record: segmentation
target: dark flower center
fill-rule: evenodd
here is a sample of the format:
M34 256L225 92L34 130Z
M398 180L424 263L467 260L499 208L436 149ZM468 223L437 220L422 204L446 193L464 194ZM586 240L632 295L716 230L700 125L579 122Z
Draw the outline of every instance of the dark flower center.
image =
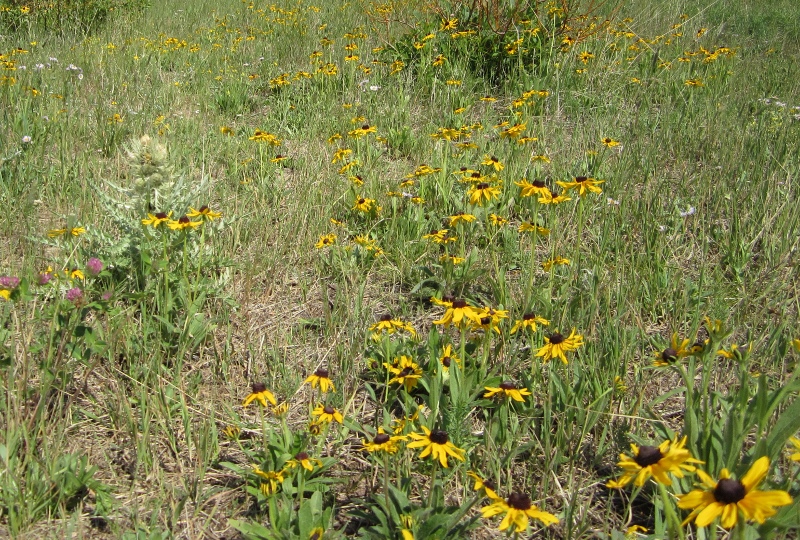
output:
M527 321L534 320L536 317L535 313L529 312L531 313L525 313L523 316L523 320Z
M479 183L476 188L478 190L482 190L490 188L488 183Z
M530 509L532 505L529 495L525 494L515 493L511 493L507 500L507 504L511 507L515 509L524 511Z
M252 386L252 393L257 394L265 391L267 386L263 383L253 383Z
M532 185L538 188L542 188L545 187L545 182L541 180L534 180L532 183Z
M200 213L204 213L208 211L209 211L209 207L207 205L203 205L199 210Z
M300 452L294 456L296 460L301 461L303 461L309 459L309 454L305 452Z
M335 412L335 408L334 408L330 406L325 406L323 410L324 413L328 415L333 415Z
M550 194L551 198L557 198L559 195L559 193L555 191L551 190L550 189Z
M437 230L431 230L429 234L432 236L434 236L438 234L440 232Z
M452 360L450 356L446 356L442 358L442 362L443 366L448 368L451 366Z
M381 315L380 321L382 322L386 322L391 321L392 317L390 316L392 315L386 314L382 316Z
M155 217L158 219L167 219L168 217L168 215L164 212L159 212L155 214Z
M738 502L744 498L746 494L745 486L739 481L731 479L721 479L713 491L713 495L718 502L725 504L733 504Z
M182 224L186 224L190 222L190 219L185 215L180 218L179 218L178 222Z
M411 367L406 367L397 375L401 378L407 377L413 373L413 368Z
M315 371L314 375L315 375L320 378L329 378L329 373L328 369L320 368Z
M443 445L447 444L449 439L447 432L440 430L435 430L430 433L429 438L431 442L436 444Z
M484 487L490 489L494 491L496 488L495 484L493 481L489 480L483 480L483 483Z
M283 159L283 156L281 154L277 154L275 158L276 159L281 160L279 159Z
M481 176L481 174L480 173L476 171L477 172L473 172L471 175L472 178L480 178Z
M561 334L557 332L552 334L549 337L549 342L554 345L556 345L560 344L564 342L566 338Z
M369 124L365 124L362 126L362 130L366 130L370 129L370 128Z
M634 459L639 466L643 468L657 463L664 456L658 447L648 446L641 446L638 452Z
M357 204L361 205L365 203L366 199L362 198L359 199Z
M468 168L466 167L461 167L460 170L462 172L464 172L468 170Z
M584 182L588 180L588 177L583 176L579 176L575 178L575 182L580 183Z
M380 433L375 436L374 441L375 444L383 444L389 441L390 440L390 436L384 433Z
M488 317L482 317L481 320L481 325L488 325L491 321L492 320L491 317L487 316Z
M463 300L454 300L453 303L453 308L458 309L462 309L466 307L467 307L467 302Z
M491 156L490 159L490 161L494 162L498 162L499 161L497 157L493 156Z
M664 350L661 355L663 360L670 363L675 361L677 359L678 353L676 350L670 347Z
M515 384L513 382L509 381L504 381L498 386L503 390L516 390L517 388Z

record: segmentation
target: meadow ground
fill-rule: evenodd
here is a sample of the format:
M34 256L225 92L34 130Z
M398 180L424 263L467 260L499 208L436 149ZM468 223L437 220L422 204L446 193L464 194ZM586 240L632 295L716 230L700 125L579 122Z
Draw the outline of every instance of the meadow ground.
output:
M770 2L555 2L515 8L490 2L336 1L6 2L0 3L0 340L0 536L27 538L531 538L794 538L800 522L800 387L795 368L800 355L798 152L800 126L800 5L790 0Z

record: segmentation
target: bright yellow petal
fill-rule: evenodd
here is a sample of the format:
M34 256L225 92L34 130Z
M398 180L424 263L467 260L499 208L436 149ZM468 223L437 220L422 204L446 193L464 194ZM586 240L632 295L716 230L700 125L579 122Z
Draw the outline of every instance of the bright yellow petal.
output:
M714 501L703 509L696 517L695 522L698 527L704 527L709 525L718 517L722 514L726 505L718 502Z
M754 462L746 474L741 478L741 482L745 488L745 491L749 493L753 489L760 484L766 476L769 470L770 462L768 456L763 456Z

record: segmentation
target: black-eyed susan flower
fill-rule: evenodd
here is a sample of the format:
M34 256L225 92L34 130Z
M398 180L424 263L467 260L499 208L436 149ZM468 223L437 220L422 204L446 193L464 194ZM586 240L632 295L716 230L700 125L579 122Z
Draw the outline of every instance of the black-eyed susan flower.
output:
M654 361L653 366L658 367L663 367L672 365L680 359L691 354L687 347L691 340L687 339L679 340L677 333L673 333L670 346L661 351L654 351Z
M267 389L265 383L253 383L251 393L244 399L242 406L248 406L252 401L257 401L264 407L268 407L267 402L271 403L273 406L277 404L277 402L272 392Z
M264 481L261 485L260 488L263 494L268 496L275 493L284 480L285 470L277 471L263 471L257 466L253 466L253 473Z
M471 322L480 326L480 311L470 305L464 300L453 300L451 306L447 308L442 318L433 322L433 324L449 326L451 324L459 327L463 324Z
M501 192L500 188L485 182L481 182L471 188L468 192L470 199L470 204L481 206L491 201L499 196Z
M255 141L261 143L267 143L273 146L278 146L282 143L275 135L264 131L259 129L256 129L253 136L249 137L249 140Z
M286 466L289 468L302 467L310 472L313 472L314 468L322 466L322 461L316 458L312 458L308 453L303 451L296 454L293 459L287 461Z
M415 440L408 444L408 448L424 448L419 456L421 459L430 455L434 460L438 460L442 467L448 468L448 464L447 457L450 456L464 462L464 450L458 448L450 442L447 432L440 430L431 431L426 426L421 426L423 433L412 433L408 435Z
M318 241L315 245L315 249L320 249L334 245L336 241L336 235L332 233L328 234L322 235Z
M331 406L320 404L312 411L312 415L316 416L318 422L325 424L333 422L343 423L343 415L338 410Z
M557 331L545 337L545 345L536 351L536 357L543 357L543 362L546 363L553 358L560 358L563 363L567 365L566 353L574 350L583 345L583 337L577 333L574 327L567 338Z
M163 212L159 212L154 214L148 213L148 217L142 220L142 224L146 226L152 226L153 228L157 228L161 225L170 221L171 219L172 212L167 213Z
M442 366L443 370L448 371L453 362L459 365L461 364L461 360L457 357L450 343L444 347L441 355L439 359Z
M192 229L200 226L204 222L200 221L192 221L186 214L177 220L170 220L166 225L172 230L181 230Z
M384 333L393 334L398 331L402 331L406 332L412 336L416 336L416 332L414 328L410 323L394 318L388 314L384 314L379 320L379 321L370 326L369 330L373 333L373 337L377 334Z
M696 471L701 480L702 489L696 489L679 497L678 507L682 509L692 509L691 514L684 520L683 525L692 521L699 527L706 527L719 518L722 527L728 529L736 525L741 513L745 521L755 521L762 524L770 517L777 513L776 507L792 504L792 499L787 492L779 490L761 491L756 489L766 476L769 470L770 462L769 458L765 456L755 461L745 475L739 480L732 479L728 469L722 469L719 480L715 482L708 474L701 470Z
M355 138L360 138L370 133L376 133L377 131L376 127L368 124L363 124L362 126L353 130L348 132L348 136Z
M204 205L197 209L190 207L190 211L186 214L189 218L202 217L200 218L210 221L222 217L222 213L211 210L208 206Z
M507 218L493 213L488 216L490 224L494 226L501 226L507 224L508 222Z
M379 427L378 432L372 440L373 441L367 441L362 439L362 443L365 450L370 453L383 452L390 454L395 454L399 448L399 443L406 440L406 437L397 435L391 436L385 433L384 427Z
M576 190L578 191L579 196L583 197L587 192L602 193L602 189L598 186L606 181L593 178L584 176L577 176L571 181L557 181L556 183L567 191Z
M366 213L369 213L373 211L373 209L377 209L376 204L375 206L376 201L374 199L362 197L359 197L355 199L354 205L351 209Z
M480 164L492 167L498 172L502 171L504 168L504 166L496 156L490 155L486 155Z
M792 461L800 462L800 438L795 437L790 437L789 441L793 448L794 452L789 456Z
M285 416L289 410L289 402L282 402L272 408L272 414L276 417L280 418Z
M571 198L565 194L559 194L558 192L548 189L548 193L541 196L536 200L541 204L551 204L555 205L571 200Z
M606 486L610 488L622 488L633 480L635 486L640 487L651 477L661 484L669 486L672 482L670 474L683 479L685 472L693 472L697 469L691 464L699 464L703 462L692 458L690 451L685 448L687 437L684 436L681 440L666 440L657 447L651 446L641 446L631 443L631 456L621 453L618 465L624 472L620 479L607 482Z
M470 223L476 221L476 216L472 214L461 212L455 214L448 217L450 227L452 227L461 222Z
M519 402L524 402L526 396L533 395L526 387L518 387L513 381L504 381L497 387L485 387L486 391L482 397L487 398L502 397Z
M53 238L60 237L58 236L66 235L74 237L78 237L86 233L86 228L79 226L77 227L68 227L60 229L56 229L48 231L48 237Z
M309 383L314 388L319 387L321 392L326 393L330 391L335 391L335 387L333 381L330 379L328 370L324 368L318 368L315 372L306 379L303 383Z
M223 135L233 136L235 133L233 129L227 126L222 126L218 129L220 129L220 133Z
M508 310L501 310L486 306L480 311L480 325L475 326L481 328L485 331L492 330L499 334L500 330L499 326L503 320L508 318Z
M542 197L549 195L550 191L543 180L535 180L531 183L524 178L519 181L514 183L521 188L520 196L525 197L529 197L533 196Z
M532 312L529 312L524 314L522 319L516 321L509 334L513 334L520 330L528 329L536 332L538 323L545 326L550 325L550 321Z
M498 499L499 497L496 493L496 487L492 481L484 479L475 472L473 471L468 471L467 475L472 478L475 482L473 486L473 490L476 491L484 490L486 496L492 499Z
M590 61L589 60L594 58L596 56L592 53L587 51L583 51L577 55L577 59L583 63L586 64Z
M619 141L615 140L609 137L605 137L601 139L601 143L608 148L613 148L620 145Z
M526 123L518 123L506 129L503 129L500 133L501 138L516 138L520 136L525 130L527 126Z
M440 229L438 230L433 230L426 234L422 236L423 239L430 240L438 244L444 244L451 243L457 240L457 237L448 235L450 229Z
M547 273L551 270L553 266L558 265L568 265L572 262L568 259L563 257L558 256L554 258L547 260L542 263L542 267Z
M521 233L526 232L531 232L536 233L540 235L545 236L549 235L550 230L546 228L530 222L524 221L519 226L517 230Z
M419 380L422 376L422 371L418 364L414 362L412 358L404 355L402 355L391 364L387 363L382 364L394 376L389 380L389 384L397 383L405 387L406 392L410 392L418 384Z
M542 511L532 504L529 494L515 493L510 494L506 501L499 497L492 498L493 503L481 509L482 517L487 519L499 515L504 516L499 526L500 532L508 529L513 525L517 533L526 531L532 518L537 520L546 526L560 522L553 514Z

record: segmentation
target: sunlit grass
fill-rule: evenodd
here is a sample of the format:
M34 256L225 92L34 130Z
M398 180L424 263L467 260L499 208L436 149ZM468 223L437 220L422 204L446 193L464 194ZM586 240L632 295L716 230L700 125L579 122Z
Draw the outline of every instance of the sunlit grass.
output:
M249 538L489 538L513 535L558 538L687 537L790 535L797 526L798 468L791 441L798 431L798 218L795 201L800 113L796 44L772 22L779 10L629 3L612 14L591 13L560 28L558 6L543 6L541 26L524 21L497 41L479 41L461 15L444 20L406 5L302 2L199 2L119 6L104 25L66 33L38 11L12 6L2 12L0 94L3 122L0 162L0 369L3 391L0 443L0 532L25 538L106 533L123 538L243 534Z

